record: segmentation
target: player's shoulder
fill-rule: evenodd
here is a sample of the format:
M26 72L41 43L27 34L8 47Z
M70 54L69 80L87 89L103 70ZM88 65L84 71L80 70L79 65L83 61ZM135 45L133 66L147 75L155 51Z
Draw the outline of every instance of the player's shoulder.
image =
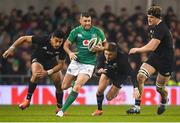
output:
M124 52L122 50L118 49L117 55L119 58L119 59L123 60L121 59L126 60L128 59L128 55Z
M161 31L165 31L169 30L168 27L164 21L162 21L156 26L155 27L156 29L160 29Z
M106 60L104 53L105 52L100 52L102 53L99 53L97 58L97 62L103 63L104 64Z
M96 26L92 26L93 29L97 31L102 32L102 29Z
M76 27L75 27L71 30L73 31L77 31L82 30L82 26L78 26Z

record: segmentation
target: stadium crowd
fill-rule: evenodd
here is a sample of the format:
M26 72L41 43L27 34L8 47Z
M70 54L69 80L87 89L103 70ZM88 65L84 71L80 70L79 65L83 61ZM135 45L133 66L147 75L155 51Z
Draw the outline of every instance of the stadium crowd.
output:
M3 52L8 49L11 44L19 37L25 35L44 35L52 33L56 29L63 31L66 39L71 29L79 24L79 20L80 11L78 6L74 4L70 9L62 4L54 10L53 12L49 6L45 6L39 13L34 6L29 6L27 12L25 13L21 10L14 8L7 16L4 12L0 12L0 57ZM116 42L121 49L128 54L130 48L135 47L140 47L144 45L148 42L148 27L146 14L139 5L134 8L134 14L129 15L126 8L122 8L119 15L114 14L111 9L111 6L107 5L104 8L104 12L98 15L94 7L88 10L91 15L93 20L93 24L99 27L104 30L106 37L108 41ZM31 46L26 43L19 47L16 51L16 55L8 59L4 59L1 57L0 58L0 75L25 75L27 76L31 74L30 68L31 62ZM180 21L177 17L173 10L170 6L163 15L163 19L167 24L172 32L173 37L175 46L176 65L174 75L171 79L171 81L167 84L172 85L179 85L180 81ZM131 67L137 72L142 62L146 60L148 54L144 53L130 56L129 55ZM18 84L16 83L23 84L21 80L11 79L8 76L5 80L0 76L0 84ZM152 77L148 82L148 84L155 84ZM66 66L64 66L64 70L66 70Z

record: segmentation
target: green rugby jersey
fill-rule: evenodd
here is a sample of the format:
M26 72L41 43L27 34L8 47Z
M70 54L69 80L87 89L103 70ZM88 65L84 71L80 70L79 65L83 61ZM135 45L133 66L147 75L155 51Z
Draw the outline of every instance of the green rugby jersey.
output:
M89 30L85 30L82 26L79 26L75 28L70 32L68 39L71 43L76 43L77 49L77 61L81 63L88 64L90 64L95 65L96 63L96 53L94 52L89 51L88 46L88 45L91 40L91 39L96 38L101 40L98 41L102 41L101 42L105 40L105 36L103 31L100 29L94 26L92 26Z

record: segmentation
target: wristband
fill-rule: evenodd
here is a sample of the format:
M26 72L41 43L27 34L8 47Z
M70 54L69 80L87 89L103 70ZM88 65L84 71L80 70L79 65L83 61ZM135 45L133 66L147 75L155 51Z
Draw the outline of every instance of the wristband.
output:
M14 50L16 48L13 46L11 46L8 48Z
M52 69L48 70L47 71L48 75L50 75L55 71Z

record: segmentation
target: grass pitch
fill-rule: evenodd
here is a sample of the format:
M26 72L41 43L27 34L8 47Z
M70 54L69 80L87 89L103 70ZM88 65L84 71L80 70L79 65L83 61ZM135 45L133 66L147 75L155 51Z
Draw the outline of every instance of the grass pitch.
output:
M91 114L96 108L96 106L71 106L67 111L68 115L63 117L56 117L54 111L56 107L54 105L48 106L50 105L42 106L39 105L31 106L27 109L22 111L17 106L7 105L9 106L4 105L0 105L0 122L29 122L180 122L180 106L169 106L167 107L167 111L162 115L158 115L156 114L157 106L142 106L141 109L141 114L135 115L128 115L127 116L126 111L130 106L122 106L124 105L116 106L103 106L104 115L96 117L91 116Z

